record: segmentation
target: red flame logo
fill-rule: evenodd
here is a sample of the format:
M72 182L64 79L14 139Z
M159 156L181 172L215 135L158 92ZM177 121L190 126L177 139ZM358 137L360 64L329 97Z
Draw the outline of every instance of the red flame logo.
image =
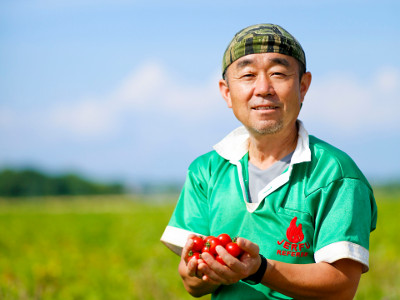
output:
M304 239L304 235L302 231L302 224L299 224L299 226L296 226L297 217L294 217L290 223L290 225L287 230L286 234L289 241L289 242L293 243L297 243L302 241Z

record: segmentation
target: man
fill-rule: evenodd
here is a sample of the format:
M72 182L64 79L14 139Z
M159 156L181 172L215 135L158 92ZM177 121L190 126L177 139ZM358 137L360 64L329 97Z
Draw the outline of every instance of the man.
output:
M212 293L214 299L353 299L361 274L369 269L369 234L376 227L377 211L372 189L363 175L352 160L343 152L307 133L302 123L297 119L305 96L311 83L311 74L307 72L305 54L299 42L282 27L271 24L261 24L248 27L237 33L225 51L223 62L223 78L219 83L220 92L236 117L243 125L214 146L214 150L196 159L189 168L185 185L172 217L161 239L170 248L181 255L179 271L186 289L193 297ZM245 253L237 260L219 245L216 249L226 265L220 264L208 253L204 253L200 259L187 259L193 246L193 235L216 236L222 233L240 237L236 242Z

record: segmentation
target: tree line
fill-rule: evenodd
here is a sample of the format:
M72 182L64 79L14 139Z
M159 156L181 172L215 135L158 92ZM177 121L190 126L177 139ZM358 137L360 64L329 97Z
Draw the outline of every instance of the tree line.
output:
M125 192L125 188L122 184L118 183L107 184L94 182L87 180L76 174L65 174L57 176L51 176L34 169L15 170L9 169L0 170L0 196L9 197L39 196L52 195L81 195L116 194L121 194Z

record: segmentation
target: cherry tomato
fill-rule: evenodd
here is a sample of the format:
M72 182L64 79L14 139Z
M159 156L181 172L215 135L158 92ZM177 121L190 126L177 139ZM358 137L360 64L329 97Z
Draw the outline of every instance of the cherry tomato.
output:
M201 252L204 246L204 240L199 236L197 236L192 239L193 241L193 246L192 248L193 252Z
M214 237L209 239L208 240L206 244L209 248L209 253L210 253L215 256L216 255L218 255L216 251L216 246L220 245L220 240L218 238Z
M229 254L230 254L235 257L239 257L242 253L242 249L236 244L238 243L232 242L230 243L228 243L225 248Z
M191 251L189 253L189 259L187 260L190 260L194 258L197 260L201 258L201 254L199 252L195 252Z
M207 236L204 240L204 244L205 244L210 240L208 239L216 238L213 236Z
M212 253L210 253L210 246L211 246L209 242L210 240L216 238L213 236L209 236L205 237L203 241L204 243L204 245L202 249L201 253L207 252L209 253L214 256Z
M225 247L228 243L232 242L232 241L231 237L227 234L225 233L219 234L217 238L219 239L222 246Z
M220 255L217 255L216 258L216 262L217 260L220 264L225 265L227 264L225 263Z
M206 244L203 248L201 252L202 253L206 253L204 252L210 253L210 249L209 245Z

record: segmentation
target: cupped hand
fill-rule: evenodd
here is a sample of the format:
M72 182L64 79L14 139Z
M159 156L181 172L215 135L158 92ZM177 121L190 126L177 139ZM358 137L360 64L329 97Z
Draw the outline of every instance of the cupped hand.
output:
M203 275L199 270L198 268L199 262L203 262L200 258L199 260L195 259L192 259L189 255L189 254L193 247L193 238L197 236L193 234L192 234L188 236L188 239L183 249L182 250L181 258L183 259L186 264L187 270L187 275L191 277L196 277L200 279L204 276Z
M259 255L259 246L244 238L238 238L237 241L238 245L244 252L239 259L232 256L221 246L217 246L216 249L217 253L221 256L226 265L225 266L216 261L213 256L208 253L202 253L202 261L199 261L197 267L199 273L203 274L202 279L214 284L223 284L227 285L235 283L242 279L247 277L257 271L261 264L261 259Z

